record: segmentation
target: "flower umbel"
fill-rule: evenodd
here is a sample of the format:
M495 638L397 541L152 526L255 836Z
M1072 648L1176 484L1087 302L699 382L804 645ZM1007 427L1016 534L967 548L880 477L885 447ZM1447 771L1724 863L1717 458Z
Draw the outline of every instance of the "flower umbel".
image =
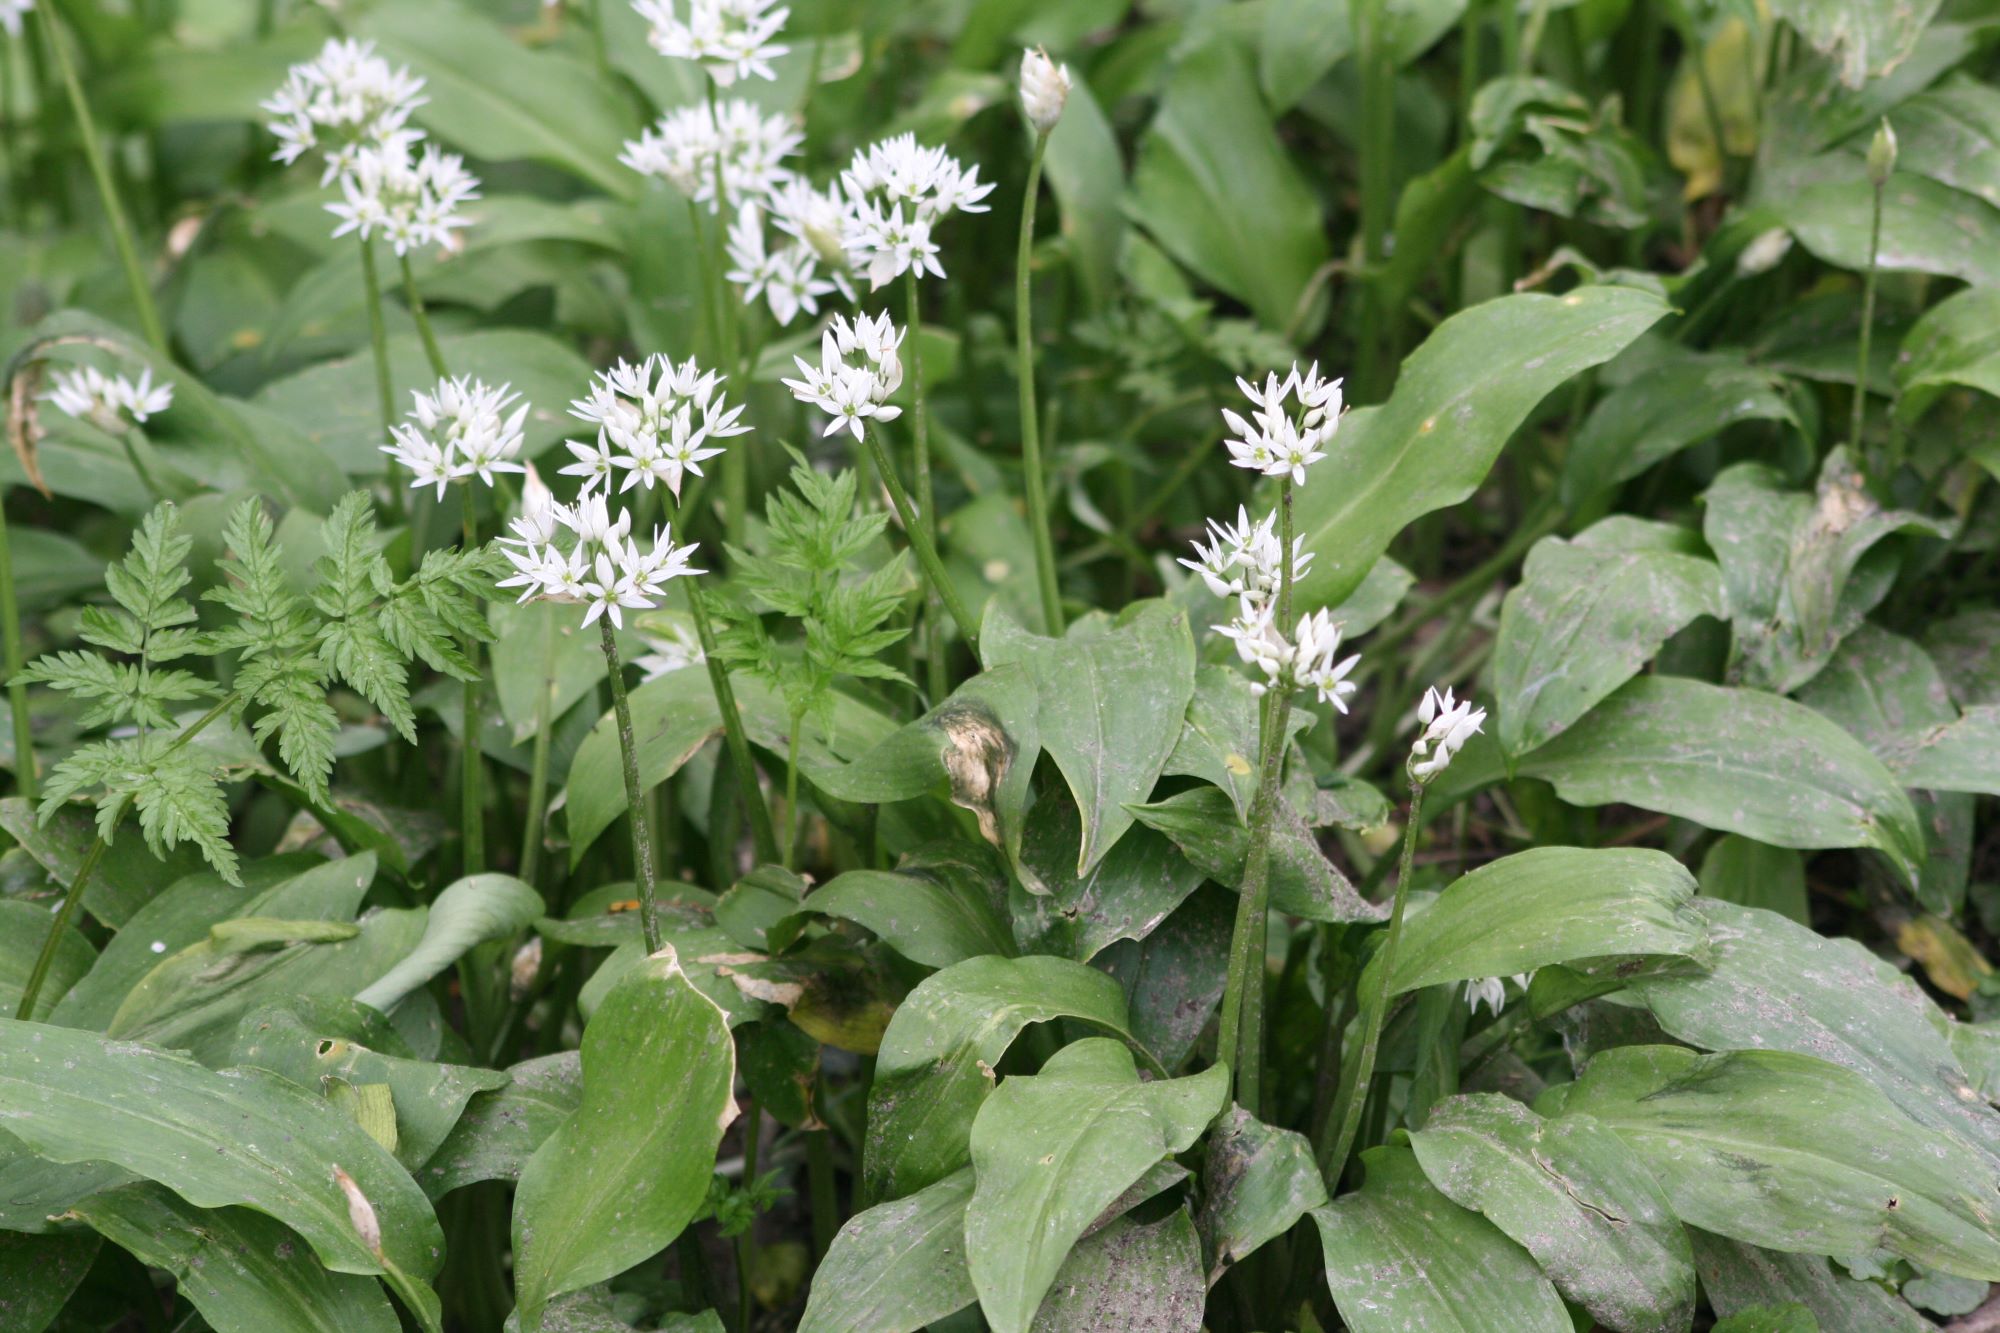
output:
M585 492L608 487L614 472L625 473L620 491L662 482L678 499L686 474L702 475L701 463L724 452L716 441L749 431L740 421L743 408L729 406L721 391L722 375L703 371L692 358L677 366L657 353L636 364L622 362L595 377L588 397L572 402L571 415L599 425L595 445L571 440L566 445L576 460L560 472L582 477Z
M454 233L470 223L458 210L461 204L477 199L480 182L465 169L462 157L440 151L433 145L425 145L421 156L413 159L411 142L404 137L382 145L358 150L352 165L339 179L344 201L325 206L342 221L332 234L337 237L356 231L366 241L379 228L399 257L431 243L454 250L459 243Z
M144 369L136 382L122 376L108 376L94 367L87 366L55 373L44 399L74 419L87 421L112 435L123 431L128 424L145 423L151 415L166 410L172 403L173 386L170 382L153 383L150 369Z
M762 199L787 182L793 176L782 160L797 153L804 137L790 118L780 114L766 115L752 103L732 98L719 103L684 106L671 111L635 140L628 140L619 161L641 174L661 177L714 213L745 200Z
M697 545L674 546L670 525L658 527L645 548L630 536L631 514L622 510L612 518L604 492L584 494L574 506L551 505L548 517L554 519L549 538L538 540L527 534L507 541L503 552L515 571L496 586L522 589L518 601L545 600L585 604L584 627L607 615L613 625L622 628L625 609L654 609L671 579L704 572L689 565ZM515 532L534 534L540 523L525 513L515 521Z
M439 380L430 392L412 392L413 408L404 421L393 427L393 443L382 450L413 473L412 489L434 484L440 499L449 483L475 477L491 487L496 473L525 471L515 460L523 443L523 425L531 406L524 402L508 414L520 397L504 384L495 388L468 377Z
M1235 436L1225 442L1233 464L1273 477L1290 476L1295 485L1304 485L1307 467L1325 457L1323 449L1338 429L1342 408L1342 381L1321 379L1316 363L1304 373L1295 365L1282 381L1272 372L1261 389L1240 377L1237 384L1253 407L1249 418L1231 409L1223 409L1223 417Z
M934 224L953 211L986 212L988 207L981 202L995 186L978 182L977 166L967 169L942 149L918 145L913 134L905 133L858 151L840 181L849 208L842 241L851 267L877 289L908 271L945 277L931 233Z
M886 402L903 380L898 350L903 336L885 313L875 317L857 316L852 323L837 315L822 335L820 363L815 365L798 356L794 358L803 378L783 381L798 401L819 407L831 417L824 434L830 436L846 427L858 441L864 437L866 419L888 422L900 416L902 409Z
M1412 746L1408 770L1413 779L1426 783L1444 770L1470 737L1480 731L1487 715L1485 709L1475 709L1470 701L1457 701L1449 687L1441 693L1434 687L1427 690L1417 710L1417 719L1424 729Z
M291 66L284 84L260 107L272 117L269 127L281 144L274 157L287 165L315 148L324 154L323 186L353 165L361 151L421 137L404 128L412 112L426 100L420 96L424 80L376 55L372 42L350 39L330 39L314 60Z
M1062 115L1072 84L1071 76L1066 66L1054 63L1043 49L1024 50L1020 76L1020 94L1023 111L1037 134L1046 134L1052 131Z
M769 62L787 53L790 47L772 41L783 30L790 9L771 9L776 0L687 0L687 16L680 16L678 0L633 0L633 9L650 24L649 41L662 55L699 62L718 86L727 87L740 78L776 79Z

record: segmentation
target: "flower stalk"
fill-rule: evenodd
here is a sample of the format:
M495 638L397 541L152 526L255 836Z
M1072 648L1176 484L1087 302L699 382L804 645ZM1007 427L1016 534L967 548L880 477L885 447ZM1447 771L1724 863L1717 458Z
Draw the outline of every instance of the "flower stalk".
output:
M360 253L370 333L371 349L384 441L391 439L395 418L393 384L388 357L386 323L384 316L380 278L371 239L361 238L358 242ZM398 508L402 505L401 487L391 486Z
M913 266L905 272L906 302L906 325L912 394L912 428L914 476L917 490L916 509L928 543L935 552L937 534L919 323L918 270ZM949 580L933 579L930 595L925 599L925 630L926 684L929 698L934 702L942 699L948 691L942 628L939 615L939 589ZM954 615L962 627L964 618Z
M976 657L978 650L978 637L976 625L950 580L926 528L913 508L911 500L877 431L863 428L874 462L931 590L941 601Z
M1064 633L1064 621L1049 522L1047 490L1042 468L1033 348L1031 257L1040 180L1049 134L1045 129L1037 133L1027 179L1017 252L1016 294L1017 374L1019 385L1019 409L1026 504L1034 546L1038 584L1046 632L1055 637Z
M599 618L602 650L606 661L607 679L612 692L632 841L635 881L638 887L642 929L648 953L657 952L661 946L655 873L651 844L651 832L639 780L635 738L614 626L608 617Z
M1870 349L1874 317L1885 188L1894 170L1897 154L1897 140L1885 117L1872 142L1866 159L1867 173L1872 189L1871 229L1858 343L1856 375L1850 425L1850 447L1859 459L1870 368ZM1891 458L1892 469L1901 462L1900 458Z
M449 377L449 370L428 316L427 310L407 254L400 254L399 259L406 301L419 333L432 373L441 380Z
M113 240L144 337L158 353L170 354L167 335L137 253L129 221L112 178L100 136L80 83L63 33L54 13L54 3L37 4L34 12L42 26L47 45L53 50L70 106L77 122L86 160L112 232Z

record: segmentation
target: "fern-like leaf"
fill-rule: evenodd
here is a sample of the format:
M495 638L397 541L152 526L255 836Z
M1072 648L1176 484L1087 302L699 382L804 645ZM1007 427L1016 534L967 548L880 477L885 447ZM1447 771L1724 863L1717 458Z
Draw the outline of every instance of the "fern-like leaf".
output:
M199 750L170 743L155 745L144 780L131 797L149 848L159 855L183 842L193 842L216 872L231 884L240 884L237 857L228 840L229 812L211 760Z

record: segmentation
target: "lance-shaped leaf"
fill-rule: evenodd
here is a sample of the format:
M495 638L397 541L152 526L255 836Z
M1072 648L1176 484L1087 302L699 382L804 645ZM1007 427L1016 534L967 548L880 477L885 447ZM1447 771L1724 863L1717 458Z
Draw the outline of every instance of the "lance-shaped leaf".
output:
M581 1061L579 1052L566 1051L511 1066L505 1086L472 1097L455 1125L416 1177L433 1200L461 1186L491 1179L516 1180L540 1145L573 1114L581 1100Z
M1727 353L1687 353L1649 366L1607 394L1583 421L1565 458L1560 490L1565 503L1575 507L1606 487L1635 476L1683 448L1712 438L1739 421L1766 420L1800 427L1782 375L1748 363L1741 352Z
M912 1333L974 1303L976 1298L965 1256L964 1215L973 1190L973 1172L968 1166L903 1198L875 1205L846 1221L813 1274L808 1303L797 1333Z
M1826 1254L1854 1264L1879 1264L1895 1256L1963 1277L2000 1277L2000 1239L1993 1200L2000 1189L2000 1166L1963 1140L1912 1121L1864 1076L1822 1060L1783 1051L1747 1050L1704 1056L1681 1047L1637 1046L1608 1050L1595 1057L1578 1081L1546 1092L1536 1108L1552 1115L1589 1114L1618 1134L1644 1161L1684 1222L1753 1244L1793 1252Z
M1195 693L1188 706L1184 728L1163 772L1203 778L1230 796L1239 823L1248 824L1249 811L1259 779L1259 700L1246 676L1229 667L1206 664L1197 667ZM1294 733L1311 724L1311 714L1305 709L1293 709L1287 729Z
M584 1091L578 1111L537 1150L522 1173L513 1211L516 1292L524 1329L534 1333L549 1300L614 1276L672 1243L705 1200L721 1135L734 1114L735 1052L723 1012L688 980L670 946L644 960L613 986L585 1028L582 1052Z
M90 1270L102 1243L96 1235L74 1231L37 1235L0 1230L0 1294L0 1328L13 1333L48 1328Z
M1211 1135L1202 1174L1202 1204L1196 1221L1209 1258L1207 1285L1212 1287L1227 1269L1286 1231L1307 1212L1327 1202L1326 1188L1309 1141L1301 1134L1269 1125L1233 1105Z
M1939 6L1940 0L1916 0L1912 3L1896 3L1891 0L1858 0L1830 7L1810 0L1776 0L1772 7L1778 17L1795 26L1814 48L1836 62L1843 85L1858 90L1869 80L1889 73L1909 55Z
M1699 537L1686 529L1620 516L1604 520L1568 541L1553 537L1538 542L1528 553L1522 583L1505 597L1494 657L1494 689L1498 704L1497 738L1504 753L1517 756L1555 736L1637 673L1669 637L1698 616L1727 616L1719 570L1700 551Z
M1530 1253L1562 1292L1606 1326L1629 1333L1679 1333L1689 1327L1694 1312L1695 1272L1688 1236L1646 1168L1611 1131L1582 1114L1549 1121L1513 1099L1493 1094L1472 1094L1442 1101L1410 1143L1429 1180L1455 1203L1479 1212Z
M941 968L985 954L1013 954L1016 945L996 905L985 871L970 859L955 857L926 862L907 862L896 872L861 869L844 872L810 893L801 905L805 911L851 920L871 930L905 958L925 966ZM967 843L975 852L982 845Z
M1030 814L1021 854L1023 863L1048 891L1044 894L1016 893L1012 905L1015 935L1026 949L1088 961L1119 939L1144 939L1200 885L1205 875L1165 837L1147 828L1130 830L1096 866L1079 875L1075 869L1082 833L1079 812L1064 792L1043 795Z
M1898 547L1883 540L1903 530L1943 535L1944 527L1913 512L1883 509L1867 490L1844 450L1835 449L1824 463L1814 493L1786 490L1778 473L1761 464L1742 464L1724 471L1705 493L1704 536L1719 560L1735 631L1739 669L1743 682L1783 694L1798 688L1820 671L1843 639L1887 593L1901 559Z
M999 609L989 612L981 649L989 668L1019 661L1031 667L1037 685L1040 742L1061 770L1082 817L1082 837L1075 872L1081 876L1097 864L1134 821L1126 805L1146 801L1180 738L1194 686L1195 650L1185 611L1156 601L1130 608L1116 626L1099 631L1081 624L1065 639L1043 639L1010 626Z
M1752 1047L1795 1052L1835 1063L1867 1077L1914 1121L1985 1147L2000 1162L2000 1121L1963 1070L1944 1034L1945 1015L1913 982L1853 939L1830 939L1773 912L1702 897L1693 907L1709 924L1710 955L1704 971L1634 977L1629 988L1673 1037L1710 1051Z
M285 1225L248 1208L197 1209L159 1185L144 1183L92 1196L70 1212L150 1267L164 1270L175 1279L178 1294L192 1304L216 1333L267 1333L274 1328L305 1333L397 1333L401 1323L374 1279L326 1271Z
M1321 1235L1327 1281L1336 1307L1353 1333L1405 1333L1416 1328L1429 1333L1570 1333L1573 1327L1560 1298L1531 1256L1481 1215L1450 1201L1429 1182L1410 1149L1380 1146L1361 1155L1367 1173L1362 1187L1313 1212Z
M397 1161L344 1113L279 1077L260 1070L211 1071L181 1056L92 1034L30 1023L0 1021L0 1122L31 1150L56 1162L109 1162L156 1181L196 1207L250 1206L283 1222L301 1235L328 1268L341 1273L387 1274L397 1293L434 1328L439 1304L423 1280L437 1269L444 1239L428 1202Z
M1942 621L1932 622L1925 631L1925 645L1956 702L1968 709L1981 705L2000 704L2000 610L1973 610ZM5 802L0 802L0 813L4 813Z
M23 899L0 899L0 1012L15 1014L27 982L51 932L59 927L55 917L44 907ZM60 1000L91 970L98 956L85 936L71 924L63 926L32 1017L47 1018Z
M1794 701L1760 691L1716 686L1685 678L1652 676L1634 679L1552 741L1524 757L1519 773L1549 780L1564 799L1580 806L1620 802L1691 819L1709 827L1780 846L1803 848L1876 846L1910 874L1924 858L1924 841L1913 808L1895 778L1859 742L1815 711Z
M1600 285L1558 297L1535 294L1503 296L1447 318L1404 364L1391 399L1378 407L1357 409L1345 417L1316 476L1341 480L1307 485L1297 498L1297 530L1317 558L1296 592L1302 606L1337 603L1358 586L1390 542L1412 519L1469 497L1524 418L1549 392L1578 372L1611 359L1667 312L1659 296L1635 288Z
M1932 1333L1936 1326L1881 1285L1839 1273L1823 1256L1785 1253L1745 1244L1690 1227L1695 1262L1705 1296L1719 1317L1730 1317L1762 1307L1792 1303L1804 1306L1817 1321L1820 1333Z
M1270 900L1273 910L1310 920L1334 923L1383 919L1386 909L1361 897L1344 875L1330 862L1290 801L1281 801L1275 811L1270 847ZM1128 807L1141 822L1165 835L1197 869L1232 889L1241 889L1249 850L1250 832L1235 819L1228 797L1219 789L1204 786L1177 793L1161 801Z
M981 1108L972 1128L971 1147L975 1186L965 1217L965 1236L973 1282L985 1314L996 1333L1026 1333L1071 1248L1097 1218L1150 1169L1172 1154L1187 1149L1223 1108L1229 1073L1220 1064L1192 1077L1141 1083L1130 1050L1108 1038L1087 1038L1058 1051L1037 1075L1007 1078Z
M1200 1238L1184 1207L1147 1226L1122 1216L1076 1244L1055 1277L1031 1327L1031 1333L1201 1333L1205 1303Z
M970 1162L969 1136L976 1112L993 1088L993 1069L1024 1026L1068 1016L1124 1036L1128 1030L1123 991L1111 976L1078 963L1045 955L1017 958L978 957L938 972L911 991L896 1011L881 1042L870 1098L862 1173L865 1190L875 1198L896 1198L940 1180Z
M1697 888L1693 877L1673 857L1651 849L1545 847L1510 855L1460 877L1432 902L1407 916L1391 979L1391 995L1443 983L1526 972L1548 965L1598 959L1662 956L1702 959L1707 949L1705 922L1689 908Z
M541 897L530 887L514 877L497 874L481 874L458 880L446 888L431 905L422 936L414 949L354 996L358 1002L386 1012L391 1010L411 991L424 984L479 944L508 938L530 927L546 911Z
M1895 365L1896 385L1901 392L1895 408L1906 424L1921 416L1945 386L1964 385L2000 397L2000 289L1968 286L1930 307L1903 338L1902 353Z
M1194 1048L1220 1002L1226 984L1227 956L1239 895L1214 884L1201 887L1142 941L1124 940L1109 946L1096 963L1118 980L1124 990L1132 1034L1169 1068L1178 1067Z

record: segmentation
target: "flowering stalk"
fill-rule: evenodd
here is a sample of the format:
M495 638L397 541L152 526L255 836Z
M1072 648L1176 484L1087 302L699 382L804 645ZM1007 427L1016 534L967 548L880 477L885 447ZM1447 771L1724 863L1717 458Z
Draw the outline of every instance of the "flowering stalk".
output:
M919 521L924 524L926 541L935 550L937 536L920 341L917 335L919 327L919 300L917 272L914 267L906 271L906 328L909 333L913 415L913 462L917 490L916 505ZM931 593L925 604L926 684L931 701L941 700L947 692L943 640L937 613L939 586L947 580L933 580Z
M1859 459L1869 373L1870 348L1876 291L1885 187L1894 170L1897 154L1897 141L1888 121L1884 117L1872 142L1866 159L1867 173L1872 189L1872 215L1867 269L1865 277L1857 360L1857 369L1850 425L1850 447ZM1900 458L1892 460L1892 466L1900 462Z
M370 331L371 347L384 440L391 437L395 420L393 386L388 357L386 326L383 310L381 285L371 239L358 238ZM400 510L401 502L401 487L392 486L391 491Z
M35 7L48 46L54 51L69 103L77 121L86 159L113 235L113 240L146 342L163 355L170 351L167 336L141 265L127 217L113 181L97 129L51 3Z
M551 711L556 665L556 637L552 633L547 637L535 712L536 733L532 753L528 808L520 858L520 880L532 886L536 885L545 833L547 810L547 783L550 759L552 718Z
M599 621L608 681L612 691L632 839L635 879L638 885L642 928L648 953L656 953L661 947L655 878L649 824L639 782L635 740L622 666L611 619L603 616Z
M449 370L432 327L407 252L398 255L407 304L418 330L432 372L440 379L449 378Z
M1430 689L1418 708L1418 720L1424 728L1413 745L1407 767L1411 798L1387 933L1381 948L1368 965L1374 972L1374 992L1363 999L1360 1015L1362 1025L1361 1042L1331 1151L1319 1163L1332 1189L1353 1145L1371 1088L1411 881L1415 841L1420 829L1423 798L1428 784L1445 769L1466 740L1481 729L1486 712L1454 699L1451 691Z
M866 442L902 525L932 592L942 603L976 658L978 652L978 629L945 570L926 529L912 505L910 498L878 433L864 428ZM934 695L934 702L944 697L940 692Z
M1046 486L1042 470L1033 352L1031 254L1039 185L1049 132L1038 131L1027 177L1017 254L1016 305L1020 427L1027 510L1033 537L1039 589L1046 631L1053 636L1061 636L1065 629L1049 523Z
M780 860L774 825L762 792L727 669L717 650L716 636L699 587L690 586L687 591L691 614L724 728L724 734L744 809L751 829L753 845L760 863Z
M100 822L100 830L86 851L57 911L25 984L15 1014L17 1021L30 1021L62 939L80 904L84 890L108 846L108 840ZM239 703L238 697L231 692L215 703L206 713L183 729L168 746L162 757L178 750L196 737L225 712Z
M483 760L479 737L481 713L480 696L479 641L468 634L462 646L470 667L468 678L462 682L462 768L461 799L462 874L469 875L481 873L485 868ZM468 490L461 497L462 547L470 553L478 545L472 497Z

